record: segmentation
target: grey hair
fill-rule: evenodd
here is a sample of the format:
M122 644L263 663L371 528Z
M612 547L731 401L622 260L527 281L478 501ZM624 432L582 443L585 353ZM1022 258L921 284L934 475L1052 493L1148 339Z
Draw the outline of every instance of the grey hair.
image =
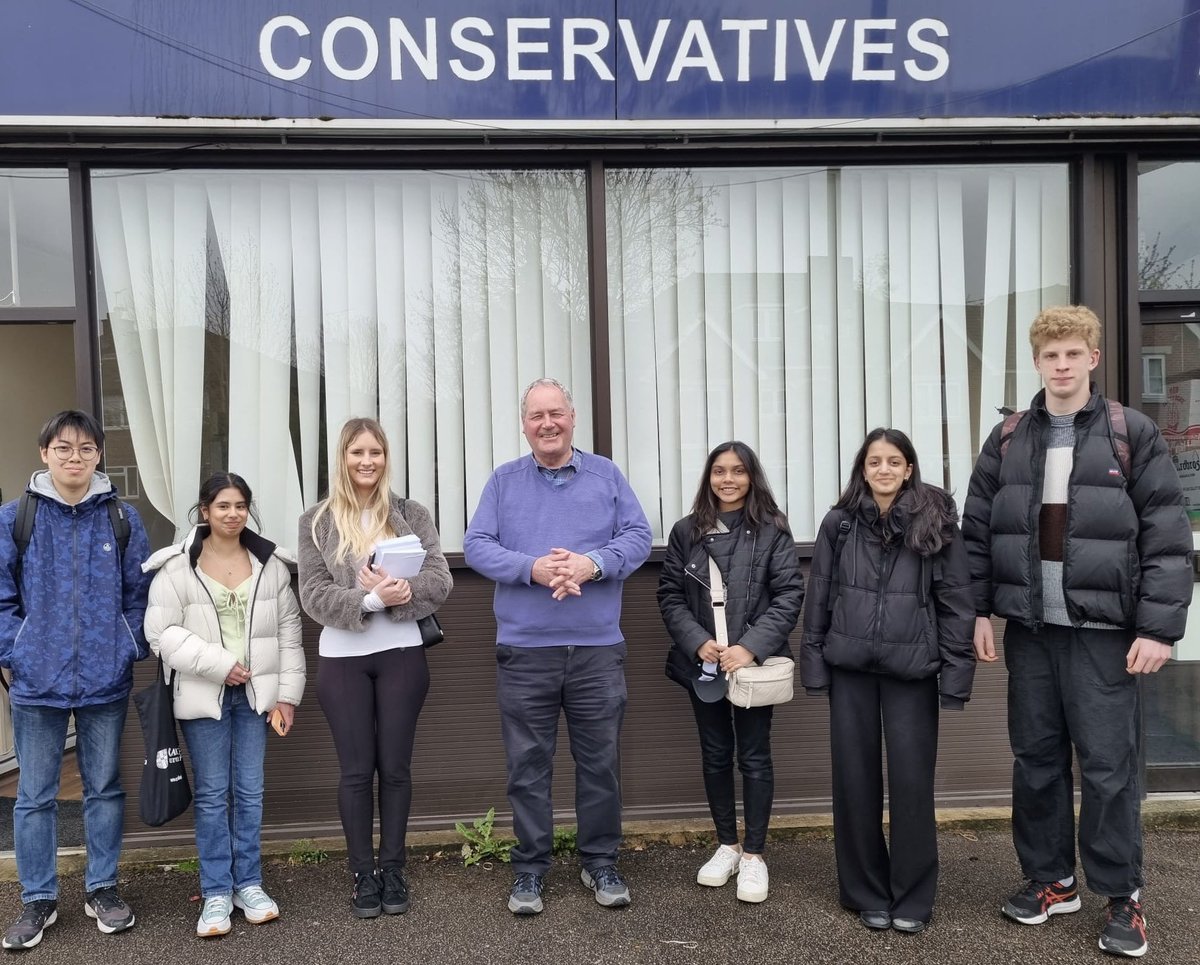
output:
M534 380L522 393L520 403L520 414L523 421L527 411L527 398L531 391L539 387L550 387L560 390L569 408L574 411L574 404L572 395L565 385L552 378L545 377Z

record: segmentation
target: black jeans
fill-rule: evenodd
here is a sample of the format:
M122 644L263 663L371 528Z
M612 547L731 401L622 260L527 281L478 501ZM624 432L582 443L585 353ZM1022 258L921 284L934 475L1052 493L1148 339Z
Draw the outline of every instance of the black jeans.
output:
M620 733L627 697L624 667L626 644L606 646L559 646L532 648L497 645L497 695L508 769L508 792L518 844L511 852L513 871L543 874L550 868L553 842L552 772L560 712L565 714L575 771L575 805L577 824L577 849L584 867L589 871L616 863L621 836Z
M1126 896L1142 885L1142 853L1138 678L1126 672L1126 655L1134 637L1131 631L1083 629L1045 625L1035 634L1015 622L1008 623L1003 647L1009 673L1008 690L1009 735L1014 756L1013 783L1013 838L1024 876L1036 881L1058 881L1075 872L1072 747L1078 760L1082 787L1078 835L1080 856L1089 889L1104 896Z
M852 910L874 910L927 922L932 914L938 879L938 864L934 802L934 785L939 721L937 678L907 681L884 675L832 669L830 696L835 848L841 903ZM883 808L882 752L886 740L888 782L889 840L885 842L882 824Z
M737 825L733 767L735 748L738 768L742 776L745 825L744 852L760 855L764 850L773 800L774 784L770 739L773 706L743 708L734 706L724 699L711 703L702 702L689 686L688 690L698 728L705 789L719 844L736 845L739 841Z
M353 657L318 657L317 697L331 729L340 768L337 803L347 844L350 871L370 874L376 866L373 844L373 780L378 772L380 833L379 867L403 867L406 860L405 841L412 794L411 765L416 724L428 691L430 680L424 647L410 647Z

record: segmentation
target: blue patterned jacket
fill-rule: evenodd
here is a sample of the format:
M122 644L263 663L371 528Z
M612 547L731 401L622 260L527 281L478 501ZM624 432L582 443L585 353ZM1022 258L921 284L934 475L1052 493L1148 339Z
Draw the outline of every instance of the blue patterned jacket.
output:
M67 708L107 703L127 697L132 687L132 664L149 654L142 627L150 578L140 567L150 553L147 535L136 511L127 506L131 532L127 551L121 560L106 503L117 496L105 475L96 472L89 497L72 507L56 496L46 472L35 474L28 489L38 495L33 535L19 567L13 533L17 500L0 506L0 666L12 670L10 699L13 704Z

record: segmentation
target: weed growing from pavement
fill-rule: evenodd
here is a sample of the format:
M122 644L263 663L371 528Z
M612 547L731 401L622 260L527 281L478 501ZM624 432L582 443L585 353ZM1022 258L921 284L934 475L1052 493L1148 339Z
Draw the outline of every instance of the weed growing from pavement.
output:
M299 839L292 845L286 862L292 866L315 865L321 864L328 860L329 854L317 845L312 839Z
M555 827L553 834L552 854L557 856L574 854L577 846L577 830L573 827Z
M196 873L199 869L199 862L198 857L194 857L181 860L167 867L175 871L189 873Z
M461 851L464 866L469 867L473 865L495 860L505 863L511 862L510 851L516 842L512 839L500 837L494 832L495 808L491 807L485 816L473 820L470 827L461 822L456 822L455 826L458 833L464 840Z

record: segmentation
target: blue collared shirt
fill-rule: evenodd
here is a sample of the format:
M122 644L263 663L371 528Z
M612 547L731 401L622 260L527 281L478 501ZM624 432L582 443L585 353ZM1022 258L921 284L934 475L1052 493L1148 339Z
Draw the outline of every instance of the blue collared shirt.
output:
M563 486L575 476L579 469L582 462L579 451L572 447L572 457L566 464L556 468L547 467L538 462L531 452L530 458L534 460L538 472L556 488ZM602 579L604 574L604 567L603 560L598 551L589 551L584 554L595 564L599 572L599 578Z

